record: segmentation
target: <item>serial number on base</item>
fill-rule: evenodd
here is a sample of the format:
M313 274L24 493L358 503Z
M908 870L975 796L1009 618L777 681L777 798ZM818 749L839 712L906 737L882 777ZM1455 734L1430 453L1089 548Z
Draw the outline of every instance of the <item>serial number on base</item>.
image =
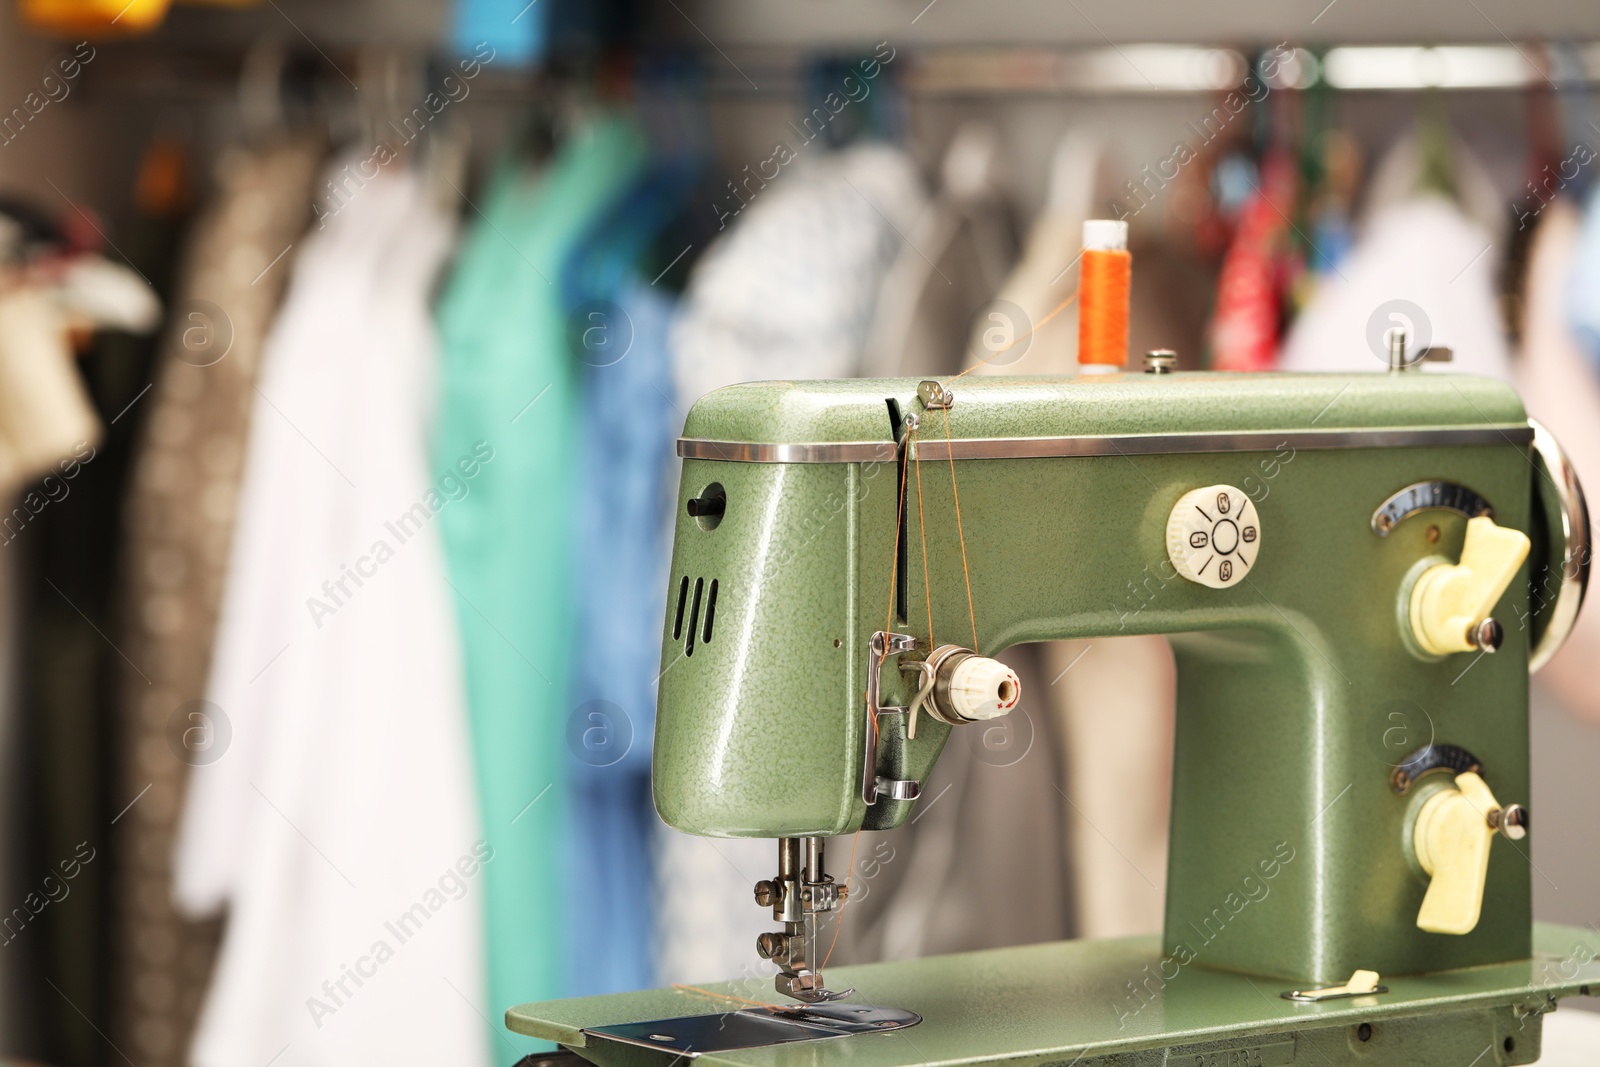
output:
M1166 1060L1168 1067L1279 1067L1293 1063L1295 1058L1295 1044L1293 1040L1226 1048L1189 1046L1169 1048Z

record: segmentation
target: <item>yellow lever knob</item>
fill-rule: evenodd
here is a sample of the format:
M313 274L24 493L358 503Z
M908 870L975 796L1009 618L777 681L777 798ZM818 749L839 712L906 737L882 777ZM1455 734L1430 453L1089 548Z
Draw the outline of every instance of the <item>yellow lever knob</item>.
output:
M1530 541L1523 532L1497 526L1491 518L1480 516L1469 520L1459 563L1432 566L1420 576L1413 587L1409 609L1410 623L1417 642L1422 649L1435 655L1472 650L1480 646L1491 652L1498 642L1485 642L1480 627L1487 619L1529 552Z
M1427 800L1417 818L1412 838L1416 859L1431 878L1416 922L1420 929L1434 933L1462 935L1472 931L1479 920L1487 875L1491 841L1496 831L1494 820L1502 810L1490 789L1477 773L1467 772L1456 777L1456 789L1442 789Z

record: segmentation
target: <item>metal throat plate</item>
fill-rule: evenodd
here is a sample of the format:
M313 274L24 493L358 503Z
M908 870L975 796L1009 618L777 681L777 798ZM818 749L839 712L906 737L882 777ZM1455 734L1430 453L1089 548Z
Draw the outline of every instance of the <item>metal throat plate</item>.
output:
M897 1030L916 1025L923 1020L917 1013L901 1009L838 1002L822 1004L748 1008L729 1012L662 1019L652 1021L585 1028L582 1033L590 1037L674 1053L690 1058L709 1053L756 1048L858 1034Z

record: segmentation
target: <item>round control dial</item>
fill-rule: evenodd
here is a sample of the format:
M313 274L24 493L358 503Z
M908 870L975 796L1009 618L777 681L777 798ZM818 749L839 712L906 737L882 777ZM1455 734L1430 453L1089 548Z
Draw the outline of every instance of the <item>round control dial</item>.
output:
M1243 491L1234 486L1220 484L1194 489L1184 494L1174 506L1168 518L1166 536L1168 556L1177 572L1188 580L1213 588L1228 588L1241 583L1258 557L1261 540L1260 520L1253 502Z

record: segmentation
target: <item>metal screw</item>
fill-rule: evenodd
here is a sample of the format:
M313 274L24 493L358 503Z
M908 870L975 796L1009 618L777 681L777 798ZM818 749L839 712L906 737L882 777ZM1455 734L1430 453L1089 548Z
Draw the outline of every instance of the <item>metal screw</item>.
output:
M1146 352L1144 359L1145 365L1145 373L1158 375L1170 373L1176 369L1178 357L1175 350L1167 349L1156 349Z
M1491 617L1483 620L1468 629L1467 639L1470 644L1486 653L1493 653L1502 646L1504 635L1503 628L1497 620Z
M1527 835L1530 819L1527 809L1521 805L1513 804L1490 812L1488 816L1488 824L1509 840L1521 840Z
M776 884L769 880L757 881L755 888L755 902L762 907L770 907L775 905L780 895Z
M1389 367L1390 371L1405 371L1408 365L1406 353L1407 343L1407 337L1405 331L1398 327L1394 327L1386 332L1385 339L1388 349Z
M769 932L758 935L757 944L758 954L764 959L781 959L787 956L788 942L787 934Z

